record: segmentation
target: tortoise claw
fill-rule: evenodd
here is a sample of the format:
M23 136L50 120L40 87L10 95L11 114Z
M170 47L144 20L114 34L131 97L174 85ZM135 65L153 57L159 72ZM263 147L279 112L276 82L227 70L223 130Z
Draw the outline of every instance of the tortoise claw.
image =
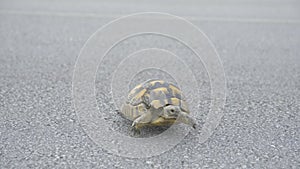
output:
M133 121L132 125L131 125L134 129L136 126L136 122Z
M192 129L194 129L198 128L197 127L196 123L195 125L194 123L192 127L194 128Z
M131 136L136 137L134 136L139 136L141 133L140 129L138 129L134 127L132 127L131 130Z
M133 122L132 124L131 133L132 131L132 136L139 136L140 134L141 133L139 128L138 127L136 122Z

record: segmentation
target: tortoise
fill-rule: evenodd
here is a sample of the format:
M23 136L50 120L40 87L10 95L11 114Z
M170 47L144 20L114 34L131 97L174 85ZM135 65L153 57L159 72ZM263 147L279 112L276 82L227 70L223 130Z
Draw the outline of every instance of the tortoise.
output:
M149 80L145 82L138 85L131 90L128 95L127 101L123 104L121 108L121 112L122 116L132 121L132 128L135 133L140 133L140 129L146 126L169 126L175 123L183 123L193 127L195 130L196 126L195 120L190 117L189 114L190 112L185 98L180 89L175 85L162 80Z

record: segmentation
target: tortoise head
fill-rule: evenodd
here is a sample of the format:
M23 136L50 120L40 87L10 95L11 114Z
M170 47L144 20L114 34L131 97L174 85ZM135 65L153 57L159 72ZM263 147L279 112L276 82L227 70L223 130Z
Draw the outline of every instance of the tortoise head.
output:
M167 119L176 119L182 111L180 107L178 106L172 105L168 105L163 108L163 112L162 116Z
M170 105L168 105L163 108L163 112L162 117L166 119L177 119L179 123L180 122L186 124L193 127L194 128L196 128L196 125L195 120L190 117L187 112L183 111L180 106Z

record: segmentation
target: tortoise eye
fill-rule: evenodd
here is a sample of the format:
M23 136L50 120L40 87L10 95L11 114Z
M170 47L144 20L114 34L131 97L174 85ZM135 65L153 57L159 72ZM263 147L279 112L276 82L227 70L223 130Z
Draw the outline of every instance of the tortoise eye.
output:
M173 109L169 110L173 113L176 111Z

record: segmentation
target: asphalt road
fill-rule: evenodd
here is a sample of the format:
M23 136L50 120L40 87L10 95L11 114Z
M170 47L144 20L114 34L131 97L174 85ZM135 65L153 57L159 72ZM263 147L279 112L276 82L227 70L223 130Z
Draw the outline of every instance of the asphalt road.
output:
M150 1L104 2L90 1L85 2L71 1L0 1L0 114L0 168L300 168L300 69L300 4L296 1L249 1L241 2L232 0L227 2L207 1L200 2L170 1L158 2ZM75 62L80 50L89 37L99 28L113 19L126 14L145 11L165 12L184 17L196 25L206 33L216 47L224 67L227 82L226 101L223 118L211 137L201 145L197 141L199 132L191 132L174 148L158 156L147 158L135 159L117 156L110 153L95 143L82 128L76 115L72 97L72 78ZM161 38L148 36L130 40L117 48L111 56L126 53L129 47L133 49L140 48L145 45L145 39L157 45L180 51L177 45ZM122 121L117 115L113 114L105 118L113 130L126 134L129 123ZM101 86L101 82L106 80L110 72L104 69L101 76L97 76L97 84ZM138 76L168 76L152 71ZM98 92L98 105L102 106L107 100L100 97L102 92ZM110 62L117 62L112 56ZM209 81L204 80L204 88ZM101 107L107 109L113 109L113 107ZM208 93L204 92L202 98ZM202 107L206 104L204 99Z

